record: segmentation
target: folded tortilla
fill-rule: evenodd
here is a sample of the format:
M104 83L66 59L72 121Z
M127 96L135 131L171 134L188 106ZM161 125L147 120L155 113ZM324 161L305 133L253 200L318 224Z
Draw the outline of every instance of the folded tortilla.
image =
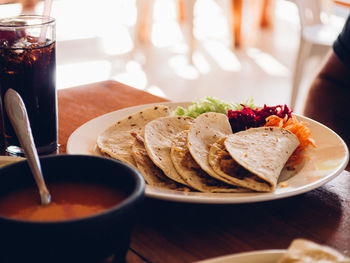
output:
M283 168L287 161L299 144L298 138L292 133L285 129L277 127L262 127L258 128L253 128L230 135L226 139L219 141L210 148L210 161L212 166L220 169L219 174L237 185L257 191L269 192L274 190L277 184L278 179Z
M232 158L226 149L224 143L227 138L222 138L215 143L210 147L208 159L211 166L217 175L235 185L256 191L261 191L266 192L270 191L270 186L265 182L258 180L256 176L252 174L236 162Z
M175 116L171 116L169 117L159 118L150 122L145 126L145 130L144 134L145 138L145 147L149 156L155 165L159 167L163 171L166 176L175 181L182 184L187 185L185 181L177 171L174 166L170 156L172 141L175 136L181 131L189 129L190 125L193 123L193 119L191 117Z
M202 114L196 118L194 122L191 126L188 133L188 140L187 145L189 150L191 154L194 159L204 171L212 177L216 179L224 182L229 184L237 186L232 181L220 176L214 171L212 167L209 163L209 152L210 146L220 139L224 138L233 133L232 132L230 124L226 115L219 113L210 112Z
M228 193L237 192L246 192L250 190L241 188L231 185L225 183L210 176L204 171L200 167L195 161L189 151L187 145L187 140L188 130L184 130L179 133L174 137L171 148L170 156L175 168L182 178L183 178L187 185L191 186L192 188L202 192L224 192Z
M136 139L132 148L132 155L136 163L138 169L143 176L147 184L151 186L164 188L166 189L188 191L191 189L185 189L185 187L172 180L166 176L164 174L162 170L156 166L154 164L151 159L150 159L144 146L144 141L141 135L137 134L135 137Z
M162 105L157 105L145 109L128 116L107 129L97 137L97 145L100 151L105 154L135 167L137 166L132 156L132 147L134 143L135 139L132 135L133 132L143 134L144 126L149 122L160 117L168 116L170 113L169 107Z
M350 263L350 258L346 257L334 249L327 246L321 245L308 240L302 239L295 239L289 247L287 251L277 263L302 263L306 262L311 263L321 262L326 263Z

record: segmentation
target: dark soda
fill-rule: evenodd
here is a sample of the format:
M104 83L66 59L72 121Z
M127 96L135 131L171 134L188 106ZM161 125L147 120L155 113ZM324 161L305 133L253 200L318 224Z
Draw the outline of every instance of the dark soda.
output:
M5 141L7 151L13 154L20 154L17 149L20 145L4 108L4 96L6 91L11 88L17 91L22 98L26 107L34 139L39 154L51 153L57 149L57 105L55 79L56 60L55 45L54 41L42 43L39 44L38 38L23 35L19 41L2 42L0 45L0 93L2 105L1 115L2 122L0 125L2 135Z

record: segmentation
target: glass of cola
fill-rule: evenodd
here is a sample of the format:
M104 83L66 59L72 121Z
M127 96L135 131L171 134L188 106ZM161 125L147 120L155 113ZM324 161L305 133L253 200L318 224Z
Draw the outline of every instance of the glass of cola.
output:
M50 17L27 15L0 19L0 131L0 147L2 151L12 155L22 155L23 152L7 115L4 105L4 100L5 92L10 88L16 90L22 98L26 107L35 143L39 154L48 154L57 151L58 147L57 132L58 128L57 119L57 98L55 74L56 74L56 56L55 49L56 45L55 32L55 19Z

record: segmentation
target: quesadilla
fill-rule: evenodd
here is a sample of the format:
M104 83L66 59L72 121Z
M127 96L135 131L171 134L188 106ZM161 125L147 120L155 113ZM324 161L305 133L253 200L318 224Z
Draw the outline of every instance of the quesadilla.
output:
M253 128L230 135L226 138L218 141L210 148L209 161L214 170L222 177L239 186L248 188L256 191L269 192L274 190L281 172L286 162L299 144L298 138L292 133L282 128L276 127L262 127L258 128Z
M119 121L99 135L97 139L97 145L99 149L102 153L136 167L136 164L131 154L132 152L132 147L134 143L135 139L130 133L135 132L142 134L145 125L149 122L160 117L164 117L169 115L170 111L168 107L163 105L157 105L145 109L128 116L125 118Z
M307 262L311 263L315 262L332 263L350 263L350 258L346 257L339 252L334 249L330 247L318 244L308 240L302 239L295 239L289 247L287 251L277 263L302 263Z
M248 191L247 189L239 188L225 183L210 176L204 171L200 167L195 161L191 155L188 149L187 145L187 141L188 129L180 132L174 137L171 148L170 156L174 166L177 171L184 180L186 184L199 191L204 192L244 192Z
M236 185L232 181L218 175L213 169L209 163L208 159L210 146L220 139L224 138L233 133L227 117L225 114L210 112L209 113L205 113L197 117L194 122L191 126L188 133L188 143L187 141L188 148L193 158L205 172L215 179L219 180L232 185Z
M173 138L180 132L184 130L189 129L190 125L193 123L193 119L190 117L170 116L170 117L159 118L150 122L145 126L145 130L144 134L145 138L145 147L149 156L155 165L159 167L163 171L166 176L175 181L182 184L186 185L186 183L179 173L178 173L173 164L171 160L170 154L172 142Z
M133 135L136 139L132 148L132 155L136 163L138 169L143 176L147 184L151 186L160 187L167 189L176 190L189 191L189 189L165 176L162 170L156 166L154 164L151 159L150 159L144 146L144 140L142 136L134 133Z

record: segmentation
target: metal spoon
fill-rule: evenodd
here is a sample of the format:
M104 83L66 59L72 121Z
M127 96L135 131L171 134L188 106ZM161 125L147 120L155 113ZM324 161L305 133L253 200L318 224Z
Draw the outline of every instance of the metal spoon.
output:
M34 142L30 125L28 118L27 112L23 101L19 94L13 89L8 89L5 95L4 101L6 110L13 127L27 159L37 185L38 186L41 199L41 205L48 205L51 201L51 197L49 192L44 181L42 174L41 167L38 155Z

